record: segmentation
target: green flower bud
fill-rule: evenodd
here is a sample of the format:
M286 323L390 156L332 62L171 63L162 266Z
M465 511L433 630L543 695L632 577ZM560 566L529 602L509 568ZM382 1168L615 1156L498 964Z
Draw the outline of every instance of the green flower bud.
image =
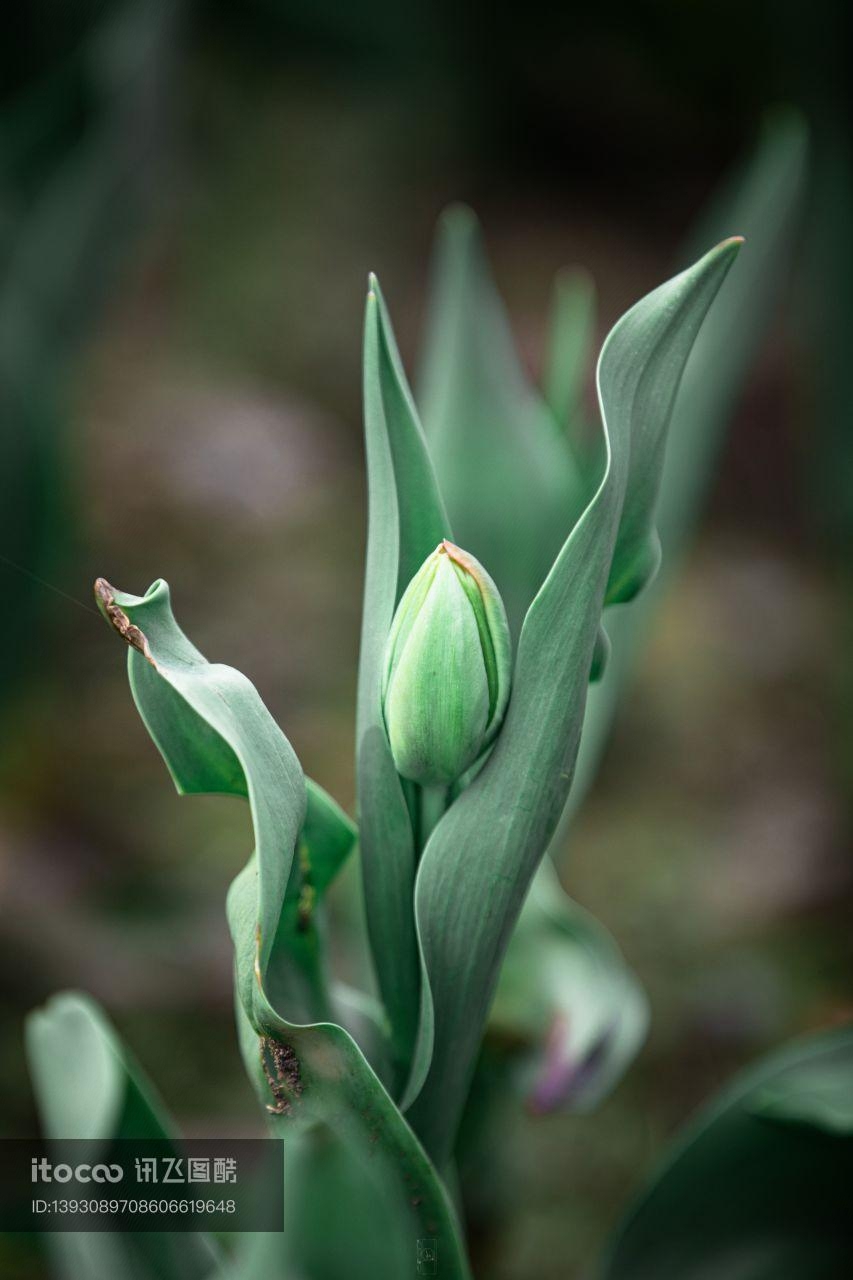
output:
M495 737L507 708L510 680L510 639L504 607L494 582L475 559L446 540L426 560L405 591L393 619L386 652L383 697L385 723L396 768L403 777L424 785L451 785L475 762Z

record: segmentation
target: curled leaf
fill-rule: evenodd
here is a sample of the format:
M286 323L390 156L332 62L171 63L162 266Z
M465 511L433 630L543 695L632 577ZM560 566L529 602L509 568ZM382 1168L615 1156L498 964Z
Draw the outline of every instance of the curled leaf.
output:
M234 881L228 894L227 913L234 947L238 1026L242 1051L249 1075L276 1131L287 1137L330 1129L355 1161L364 1163L377 1223L390 1233L406 1232L440 1238L449 1276L468 1275L455 1217L446 1192L427 1156L352 1037L340 1026L328 1020L329 995L313 918L306 921L299 909L303 872L298 854L301 833L312 829L306 820L309 802L305 779L294 751L246 677L229 667L208 663L182 632L173 617L166 583L156 582L143 598L119 593L100 580L97 598L112 624L130 643L128 655L131 686L137 707L181 792L215 791L247 798L251 809L256 851ZM313 826L321 884L341 858L340 820L328 803L314 809ZM396 1251L389 1246L383 1276L396 1280Z

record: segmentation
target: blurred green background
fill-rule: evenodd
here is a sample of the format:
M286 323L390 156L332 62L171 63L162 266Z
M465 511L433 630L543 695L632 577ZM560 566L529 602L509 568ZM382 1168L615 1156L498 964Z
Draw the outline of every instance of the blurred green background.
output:
M684 237L723 177L751 145L766 107L790 103L804 111L813 137L809 188L796 255L779 264L783 298L733 419L698 541L667 598L593 790L559 866L566 888L613 931L650 994L653 1026L640 1062L597 1115L533 1120L507 1102L511 1178L500 1221L475 1254L494 1280L585 1276L620 1208L686 1115L741 1064L792 1035L853 1013L848 794L853 766L850 571L853 445L846 349L853 335L851 188L843 55L849 19L841 3L779 4L616 0L608 7L525 5L257 0L181 4L31 1L8 14L0 102L0 896L1 1133L28 1134L36 1128L20 1035L23 1014L59 987L84 987L103 1002L189 1132L252 1134L260 1125L232 1036L230 951L222 898L251 840L245 809L220 798L180 804L128 696L122 653L92 608L91 583L99 573L134 593L165 576L182 623L205 654L247 672L286 731L307 770L352 810L352 742L364 527L360 408L361 313L368 269L380 273L409 369L415 368L434 219L451 199L476 208L526 364L539 372L553 273L581 262L599 290L599 338L629 304L668 275ZM11 1277L43 1275L36 1243L18 1238L0 1256ZM350 911L360 889L352 868L338 891L338 912Z

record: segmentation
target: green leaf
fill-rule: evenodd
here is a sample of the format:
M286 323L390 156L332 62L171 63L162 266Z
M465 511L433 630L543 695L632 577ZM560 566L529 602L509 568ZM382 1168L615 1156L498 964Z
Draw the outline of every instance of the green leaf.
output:
M631 609L612 610L606 617L611 652L605 677L589 694L579 756L569 804L555 843L563 841L569 824L593 781L617 710L654 616L679 567L700 515L724 431L778 301L792 251L805 185L808 140L804 123L796 113L787 112L769 117L756 150L738 171L703 222L701 244L738 229L747 237L737 268L724 283L688 359L672 415L656 519L663 549L663 571Z
M506 314L490 275L476 218L466 207L449 209L440 221L418 400L438 477L458 543L480 560L499 586L514 637L518 635L526 611L583 506L585 488L569 448L545 402L527 380L518 359Z
M651 515L642 504L655 498L651 458L659 465L668 415L685 361L700 324L740 244L728 241L638 303L612 330L599 359L598 384L607 441L607 462L597 491L571 533L524 620L507 717L489 761L437 825L422 856L416 884L416 910L435 1008L433 1066L410 1117L440 1168L449 1157L503 955L529 885L563 807L572 776L594 648L618 535L624 563L638 563L637 549L648 544Z
M381 1172L357 1156L333 1130L316 1127L291 1136L287 1144L285 1172L284 1230L279 1233L244 1235L239 1240L234 1265L235 1280L292 1280L339 1280L343 1277L367 1280L377 1276L395 1278L415 1273L416 1239L408 1222L377 1205L376 1184ZM389 1209L393 1208L393 1196L387 1196Z
M849 1122L853 1104L853 1029L849 1026L790 1045L739 1076L692 1124L647 1190L641 1194L623 1221L603 1273L607 1280L700 1280L718 1276L730 1280L832 1280L849 1272L851 1241L849 1190L853 1176L853 1141ZM831 1123L823 1103L816 1109L807 1101L818 1078L824 1095L831 1081ZM778 1123L780 1099L788 1099L781 1110L798 1123ZM846 1117L844 1124L836 1124L840 1112Z
M94 1001L78 993L62 993L29 1016L26 1027L27 1054L42 1126L47 1138L89 1139L97 1145L124 1138L170 1138L176 1134L159 1098ZM113 1280L121 1276L133 1276L135 1280L205 1280L222 1273L218 1247L203 1233L137 1232L52 1232L48 1240L60 1275L70 1280Z
M611 935L593 917L565 895L551 866L545 861L538 871L511 939L489 1019L489 1035L512 1044L525 1043L528 1065L523 1082L530 1109L540 1113L563 1107L583 1113L594 1108L615 1086L643 1043L649 1021L647 1000Z
M422 1236L438 1237L447 1275L464 1278L468 1273L454 1215L445 1190L425 1153L351 1036L339 1026L323 1020L329 996L316 945L305 946L299 935L313 932L314 921L292 911L303 895L304 867L297 853L301 834L314 832L313 846L320 884L341 859L341 818L318 792L309 811L304 776L294 752L249 681L233 668L208 663L180 630L172 615L167 585L158 581L143 598L116 592L100 579L96 593L103 612L128 643L131 686L138 707L181 792L216 791L249 799L256 844L254 855L232 884L226 905L235 952L238 1029L246 1067L275 1129L289 1144L310 1130L330 1130L364 1169L377 1231L406 1232L410 1241ZM386 1270L371 1275L396 1280L396 1251L389 1245ZM272 1005L273 985L277 999L293 1000L293 1006Z
M606 422L608 396L619 400L627 387L634 403L633 424L626 460L625 497L621 512L605 604L622 603L631 600L656 572L661 558L660 540L654 524L667 440L666 426L670 424L679 385L705 313L722 284L723 275L710 272L704 280L697 278L697 291L672 289L664 299L660 290L630 311L639 345L633 357L614 352L611 337L605 345L599 361L598 382L603 415ZM732 251L741 247L742 237L724 241L716 252L716 260L730 265ZM655 330L666 335L665 341L656 347ZM653 349L655 353L644 368L644 360ZM622 321L613 334L622 332ZM649 306L651 297L658 300Z
M354 825L327 792L307 779L307 806L269 960L267 972L267 990L273 1006L287 1008L293 1017L307 1021L331 1017L338 1007L325 970L323 937L324 929L322 902L325 891L354 847L357 833Z
M545 368L543 379L543 392L557 426L566 432L577 456L581 458L589 446L586 429L586 414L583 397L587 372L592 362L592 346L595 334L596 300L595 285L589 273L581 267L560 272L555 282Z
M368 489L368 538L358 687L357 758L360 847L368 930L381 993L391 1028L397 1092L402 1092L410 1072L415 1089L423 1079L431 1051L431 1006L423 975L413 911L416 847L409 807L392 758L383 721L381 704L385 649L395 610L404 590L425 559L451 532L378 283L372 278L366 306L364 349L364 407Z
M321 897L331 883L354 848L358 833L355 825L344 811L328 793L311 779L307 779L307 808L301 835L309 862L310 884L317 897Z

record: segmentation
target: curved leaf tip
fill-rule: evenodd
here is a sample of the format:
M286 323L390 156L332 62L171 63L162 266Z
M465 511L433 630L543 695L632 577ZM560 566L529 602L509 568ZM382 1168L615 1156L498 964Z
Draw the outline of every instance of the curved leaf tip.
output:
M678 386L696 334L741 243L733 239L715 247L698 262L639 301L613 328L599 358L597 380L607 453L598 487L562 546L525 617L518 646L509 710L493 754L474 782L452 804L433 831L419 863L415 894L416 914L435 1011L431 1070L410 1113L411 1122L440 1166L450 1156L502 958L530 882L554 830L571 784L591 668L600 666L605 646L595 644L609 583L622 600L641 585L637 574L655 566L654 513L667 428ZM487 886L478 873L483 865L491 869Z
M28 1016L25 1026L26 1047L39 1111L45 1132L52 1137L102 1138L112 1133L124 1100L125 1084L112 1042L112 1032L97 1004L84 994L70 991L57 994Z
M156 668L146 636L139 627L131 622L127 614L117 603L115 590L105 578L99 576L94 583L94 593L96 602L101 613L126 643L139 652ZM149 595L160 585L162 580L157 580L149 590Z
M655 521L669 423L686 363L706 315L745 240L734 235L717 244L692 265L639 300L612 328L598 356L596 379L608 456L602 485L615 483L622 495L616 542L612 557L605 604L628 603L650 582L660 566L661 552ZM637 424L628 432L628 446L621 459L613 454L613 436L631 422Z

